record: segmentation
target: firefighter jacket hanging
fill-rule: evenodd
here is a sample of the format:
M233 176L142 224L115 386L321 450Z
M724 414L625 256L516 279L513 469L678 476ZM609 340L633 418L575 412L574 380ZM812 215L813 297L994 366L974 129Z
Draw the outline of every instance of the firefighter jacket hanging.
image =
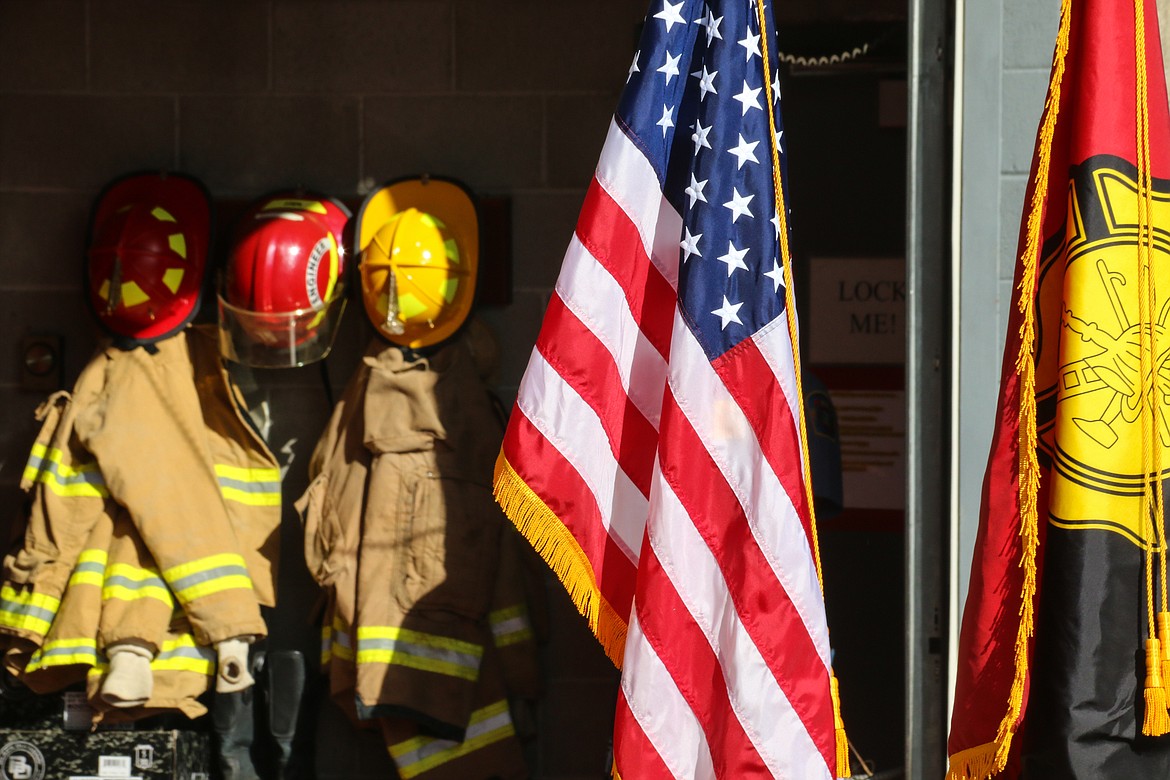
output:
M145 650L154 684L145 701L95 701L99 710L118 705L122 717L148 713L158 707L177 708L194 715L203 708L192 699L207 688L216 671L214 646L267 634L259 606L274 604L280 501L280 475L274 456L242 416L235 391L220 360L214 330L197 325L146 348L100 350L81 375L72 394L57 393L37 411L43 423L21 483L32 499L24 536L5 561L0 607L0 632L10 637L5 665L39 691L53 689L88 673L91 692L101 688L108 647L123 646Z
M526 776L507 696L535 698L539 693L535 642L515 538L491 497L490 476L502 429L488 392L477 371L465 338L451 341L425 357L376 338L339 403L310 463L310 487L298 503L306 526L306 558L311 573L327 591L328 605L323 625L323 663L329 673L332 697L352 716L381 730L400 775L405 778L506 778Z

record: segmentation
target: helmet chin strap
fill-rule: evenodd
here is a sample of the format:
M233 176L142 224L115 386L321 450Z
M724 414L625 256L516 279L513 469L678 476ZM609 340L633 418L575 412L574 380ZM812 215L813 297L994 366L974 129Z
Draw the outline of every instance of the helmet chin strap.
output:
M396 276L392 270L388 275L387 300L387 313L383 328L386 332L393 335L402 335L405 331L405 325L399 317L399 312L397 286Z
M110 280L110 286L106 310L107 315L113 314L121 300L122 278L122 261L120 255L115 255L113 269Z

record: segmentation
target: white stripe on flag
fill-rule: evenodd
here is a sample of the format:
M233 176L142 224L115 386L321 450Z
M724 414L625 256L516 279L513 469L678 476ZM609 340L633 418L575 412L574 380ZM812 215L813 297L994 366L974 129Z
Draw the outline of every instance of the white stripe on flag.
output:
M612 119L609 132L597 166L595 177L600 185L628 216L640 234L647 255L674 289L678 288L678 265L683 222L682 217L664 197L656 172L642 150L633 143Z
M798 395L795 382L795 371L791 343L788 336L786 315L782 315L752 335L761 354L782 388L794 421L800 421L800 409L797 403ZM799 441L805 439L798 423L796 427Z
M671 676L641 631L635 604L630 617L621 685L630 710L644 734L673 775L680 780L705 780L715 777L710 750L701 726Z
M653 516L650 522L650 543L659 562L678 595L705 636L718 659L727 683L727 691L733 710L761 758L777 778L829 778L830 774L821 754L740 620L718 564L678 498L656 468L651 498Z
M623 289L610 273L589 252L574 233L555 288L564 303L601 342L613 357L627 395L653 426L658 428L667 369L665 360L645 337L631 313Z
M815 565L803 525L780 481L760 452L758 440L742 410L723 384L681 317L676 317L672 346L670 386L678 404L731 487L746 515L752 534L778 580L796 608L826 667L830 666L828 634L820 587Z
M608 443L608 437L597 414L542 356L539 351L534 349L520 387L516 403L519 409L548 442L559 451L578 473L594 495L606 530L632 563L636 566L648 509L647 500L618 464Z

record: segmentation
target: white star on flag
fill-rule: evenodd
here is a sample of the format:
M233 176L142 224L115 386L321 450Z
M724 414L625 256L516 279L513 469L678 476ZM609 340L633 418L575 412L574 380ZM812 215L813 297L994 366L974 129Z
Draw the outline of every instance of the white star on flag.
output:
M703 127L700 121L698 119L693 126L695 132L691 137L695 144L695 153L697 155L701 148L712 148L708 140L708 136L711 130L711 126Z
M719 31L719 26L724 17L715 18L712 12L708 9L705 26L707 33L708 45L709 47L714 39L722 40L722 36Z
M756 34L752 34L750 28L746 32L745 37L738 42L746 51L745 59L749 62L753 56L761 56L760 43L760 35Z
M742 103L742 115L746 115L751 108L762 110L762 106L759 104L758 97L763 88L750 89L746 80L744 80L742 92L734 96L734 99Z
M733 192L732 201L722 204L732 212L732 223L734 224L740 216L754 217L748 206L754 197L754 194L743 196L739 194L737 188L733 187Z
M780 288L784 284L783 275L783 270L775 259L774 262L774 266L772 270L762 275L773 280L774 286L774 292L778 292Z
M723 297L723 303L722 307L711 312L711 314L719 316L722 321L722 328L724 331L731 322L742 325L738 312L744 303L731 304L725 295Z
M772 87L773 99L775 103L779 103L781 96L780 82L778 72L773 80Z
M692 254L701 258L702 255L698 247L698 241L702 238L702 234L692 235L688 227L684 227L685 233L685 237L680 246L684 253L683 262L687 262Z
M662 20L665 22L667 32L670 32L674 24L679 23L686 25L686 20L680 15L680 10L686 2L682 0L676 4L672 4L667 0L663 0L663 10L653 16Z
M700 102L704 101L709 91L711 93L718 94L714 84L714 79L719 71L708 72L704 64L701 76L698 72L691 74L700 77Z
M735 270L739 269L744 270L749 270L744 260L749 248L737 249L732 242L729 242L729 247L727 253L717 258L719 261L724 262L727 266L727 275L729 279Z
M678 66L680 59L682 55L672 56L668 51L666 54L666 63L656 70L657 72L664 73L666 77L666 82L668 85L674 76L678 76L680 72Z
M638 61L640 56L640 50L635 52L630 68L629 68L626 81L628 83L629 81L635 73L640 72L640 69L638 65Z
M742 134L738 134L739 141L738 145L727 150L727 152L737 157L737 169L742 169L745 162L750 161L754 163L760 163L754 151L759 142L757 141L747 143Z
M692 172L690 176L691 180L689 186L683 191L690 199L690 207L693 207L697 201L708 202L703 191L709 180L698 181Z
M663 137L665 138L667 131L674 126L672 119L674 107L668 107L664 105L662 116L656 125L662 128Z
M773 214L772 218L768 221L771 221L775 228L776 237L778 238L780 234L780 225L779 216L778 212Z

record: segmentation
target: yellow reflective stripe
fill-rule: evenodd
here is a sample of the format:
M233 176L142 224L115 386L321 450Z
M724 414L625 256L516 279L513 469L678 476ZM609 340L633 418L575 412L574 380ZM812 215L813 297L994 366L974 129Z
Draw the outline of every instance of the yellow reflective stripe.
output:
M158 653L150 663L151 672L168 671L185 671L214 677L216 664L215 653L209 648L197 645L191 634L182 634L177 639L164 641ZM100 657L88 674L93 677L105 674L110 667L107 658Z
M403 780L409 780L437 767L472 753L477 750L516 734L506 701L500 701L473 713L464 740L459 743L427 737L418 737L390 746L388 750Z
M456 677L473 681L477 679L483 648L478 645L446 637L395 627L358 627L357 637L358 641L357 663L381 663L406 667Z
M138 567L123 563L110 565L106 573L102 593L103 599L129 601L144 599L153 599L161 602L171 608L175 605L172 594L158 574L157 570Z
M163 572L163 576L181 603L186 604L197 599L230 589L244 589L251 590L253 586L243 558L239 554L226 553L210 556L173 567Z
M211 676L215 674L216 660L213 651L209 648L197 645L190 634L185 634L176 639L165 641L156 657L150 664L153 671L187 671Z
M26 480L43 483L51 492L64 497L108 497L109 493L96 462L92 461L71 466L65 463L65 456L60 450L37 443L33 447L23 475Z
M489 614L489 621L496 646L502 648L533 639L533 633L527 617L527 610L522 604L494 611Z
M104 568L108 561L108 554L105 550L94 548L90 548L82 551L78 558L78 564L99 564Z
M82 585L92 586L100 588L103 587L105 578L103 572L83 571L75 571L71 576L69 580L69 586Z
M30 591L22 593L7 584L0 587L0 626L30 631L43 635L47 632L60 606L60 599L49 595Z
M225 499L251 506L280 506L281 500L280 469L239 467L222 464L215 464L215 471L222 495Z
M34 652L25 668L25 673L31 673L39 669L73 665L81 665L94 666L98 661L96 641L90 637L80 639L63 639L46 642L44 646Z

